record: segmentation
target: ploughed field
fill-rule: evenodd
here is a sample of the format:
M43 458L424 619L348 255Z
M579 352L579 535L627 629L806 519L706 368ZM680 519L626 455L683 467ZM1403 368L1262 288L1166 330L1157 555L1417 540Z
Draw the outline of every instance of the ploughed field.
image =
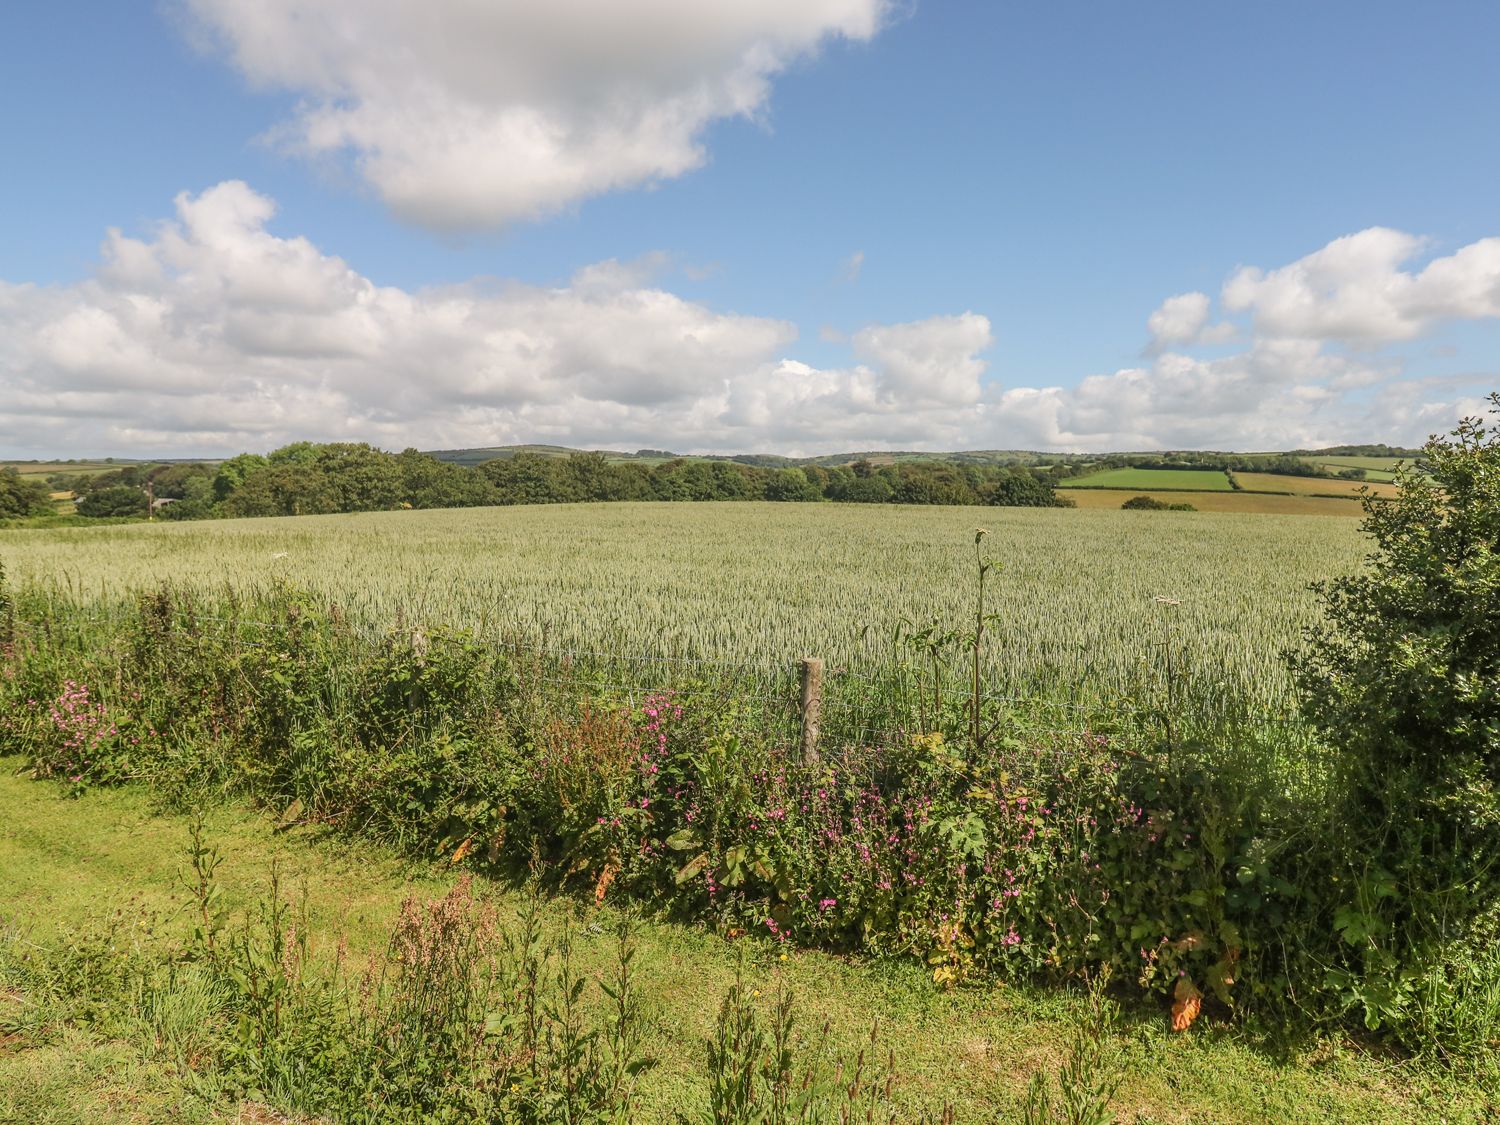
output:
M0 555L14 583L48 583L63 602L120 607L132 592L166 583L202 591L250 593L282 581L335 599L352 618L383 628L400 621L465 625L483 637L607 655L649 670L656 660L722 662L776 674L804 655L824 657L832 670L876 675L910 652L892 641L900 622L963 627L974 614L974 528L988 528L985 551L1000 567L986 582L987 608L1000 617L986 638L991 691L1099 702L1159 690L1166 650L1184 687L1242 700L1268 715L1284 714L1291 704L1282 654L1319 615L1308 582L1355 569L1366 547L1357 521L1229 514L835 505L612 503L15 531L0 535Z

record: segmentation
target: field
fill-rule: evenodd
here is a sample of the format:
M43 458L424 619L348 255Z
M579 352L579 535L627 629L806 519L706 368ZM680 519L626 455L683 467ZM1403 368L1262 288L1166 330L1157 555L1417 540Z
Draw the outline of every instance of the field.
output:
M1337 470L1347 468L1361 468L1366 470L1369 479L1373 481L1389 481L1394 479L1394 470L1402 463L1410 463L1409 459L1382 457L1344 456L1313 456L1305 458L1313 463Z
M329 594L360 619L384 628L398 618L461 623L491 637L515 637L556 650L604 651L629 660L666 659L726 662L774 672L809 654L851 671L876 671L892 660L892 630L903 620L961 625L973 608L973 528L988 527L987 552L1002 565L988 586L988 602L1004 624L990 634L995 689L1015 693L1052 692L1107 698L1154 685L1161 638L1170 629L1184 670L1198 670L1214 691L1240 693L1273 713L1289 706L1281 653L1317 615L1308 582L1355 568L1365 550L1357 521L1107 511L751 504L632 504L614 503L17 531L0 537L0 554L14 581L52 583L70 601L92 602L165 581L203 589L265 589L279 579ZM1258 497L1257 502L1334 505L1354 516L1359 506L1348 501ZM1226 493L1193 496L1238 503L1252 498Z
M1389 497L1397 495L1399 490L1393 485L1386 483L1354 481L1272 474L1237 472L1235 478L1244 490L1287 493L1300 496L1341 496L1358 497L1366 487L1376 496Z
M1479 949L1466 976L1429 961L1400 1031L1368 1038L1345 981L1347 935L1330 923L1360 862L1337 758L1297 714L1283 655L1320 616L1309 582L1355 570L1369 547L1357 521L1207 513L752 504L616 503L13 531L1 537L9 643L0 652L0 769L52 782L0 778L0 869L18 871L0 905L0 1119L130 1120L341 1119L431 1099L450 1115L479 1097L494 1120L570 1074L566 1041L592 1026L614 1050L657 1057L626 1120L752 1120L704 1112L739 1056L725 1042L791 987L806 1031L793 1071L837 1100L865 1087L839 1076L876 1018L885 1030L874 1059L896 1121L1018 1121L1034 1075L1084 1094L1080 1058L1121 1082L1109 1122L1481 1120L1495 1107L1500 955ZM976 612L976 524L986 529L987 664L970 706L953 640ZM810 750L789 671L807 653L828 659L820 753ZM626 912L640 912L634 1001L614 1025L604 987L622 957L614 936ZM224 871L182 882L186 808L203 807ZM928 622L943 690L911 690L930 658L895 635ZM534 962L505 942L530 916L553 944ZM293 953L279 906L305 900ZM249 919L216 930L210 903ZM1261 496L1263 500L1359 506L1348 500ZM400 905L413 890L443 908ZM272 855L287 881L266 890ZM480 643L433 627L467 625Z
M1128 489L1178 491L1231 491L1231 486L1225 473L1217 470L1155 469L1121 468L1103 471L1065 480L1059 487L1069 489Z
M58 473L74 476L95 475L121 468L127 462L81 461L16 461L12 462L0 462L0 469L11 468L22 476L44 476Z
M1278 494L1266 492L1186 492L1152 491L1140 493L1119 490L1081 489L1066 493L1079 509L1116 510L1133 495L1146 495L1166 503L1189 503L1200 513L1213 513L1268 516L1314 516L1353 519L1364 516L1359 504L1342 499L1319 496ZM1135 514L1147 517L1161 513L1144 512Z

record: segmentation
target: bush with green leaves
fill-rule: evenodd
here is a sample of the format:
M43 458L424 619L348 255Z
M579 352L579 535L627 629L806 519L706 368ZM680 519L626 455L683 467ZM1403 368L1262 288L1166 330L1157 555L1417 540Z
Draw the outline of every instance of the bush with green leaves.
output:
M1196 511L1195 505L1184 502L1169 502L1147 495L1137 495L1123 502L1121 506L1122 510L1169 511Z
M1319 586L1327 617L1295 665L1306 713L1338 757L1345 780L1344 832L1335 853L1343 890L1334 896L1332 924L1342 938L1343 954L1327 977L1372 1028L1391 1021L1430 1037L1443 1012L1463 1008L1474 989L1493 990L1494 959L1473 979L1500 925L1500 425L1469 417L1446 438L1433 438L1423 450L1423 468L1399 471L1400 494L1395 499L1365 498L1366 527L1375 544L1364 571ZM1500 1034L1500 1011L1489 1033ZM1500 394L1490 404L1500 413Z

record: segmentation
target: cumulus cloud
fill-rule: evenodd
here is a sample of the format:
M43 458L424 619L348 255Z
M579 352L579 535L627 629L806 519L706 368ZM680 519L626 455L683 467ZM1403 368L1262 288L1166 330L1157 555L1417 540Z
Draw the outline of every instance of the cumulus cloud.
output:
M704 163L703 133L715 120L763 113L775 75L832 39L869 40L883 24L889 0L494 0L430 0L420 5L401 0L180 0L195 36L223 52L252 83L302 95L296 115L273 135L288 148L310 155L351 154L359 171L396 213L411 221L442 229L481 229L541 215L596 194L676 177Z
M798 333L784 320L717 312L650 284L667 260L661 255L591 264L557 289L490 281L415 291L378 285L304 239L280 237L267 229L275 204L241 182L226 182L197 195L179 195L175 216L141 239L110 230L93 277L72 286L0 285L0 444L18 449L213 452L263 448L300 437L359 439L392 446L480 445L551 438L587 444L667 444L689 449L818 444L845 437L878 444L888 432L919 442L959 432L952 406L975 400L983 364L972 352L989 346L989 322L973 314L863 330L856 349L865 361L846 370L822 371L783 357Z
M1211 301L1207 294L1200 292L1191 292L1167 298L1148 318L1148 329L1151 334L1150 352L1159 352L1171 346L1221 342L1233 338L1236 330L1231 323L1209 324Z
M1400 268L1427 247L1424 238L1378 226L1332 241L1323 248L1284 267L1268 271L1252 267L1240 269L1224 284L1222 305L1232 312L1250 312L1256 332L1268 336L1340 341L1353 344L1377 344L1420 337L1444 320L1500 317L1500 238L1486 238L1470 244L1450 255L1433 258L1417 273Z
M978 355L994 344L988 318L968 312L958 316L940 316L906 324L869 326L854 334L851 343L855 355L881 372L879 383L885 393L908 404L923 403L960 407L977 403L982 395L980 380L986 365Z
M1413 442L1477 409L1489 373L1439 380L1408 374L1410 358L1350 333L1346 288L1324 286L1296 322L1326 335L1273 332L1255 311L1245 346L1231 354L1192 354L1214 332L1212 302L1194 293L1168 299L1148 324L1165 346L1141 366L1086 377L1073 387L1001 387L986 374L995 335L988 317L971 312L823 334L825 346L848 347L848 362L820 368L796 357L797 330L785 320L714 310L659 286L669 259L660 253L584 266L565 285L546 287L489 279L418 291L379 285L306 239L273 233L274 203L242 183L177 197L174 216L139 236L109 230L93 275L73 285L0 284L0 445L24 455L135 454L212 455L267 448L301 438L435 448L545 441L584 446L810 453L866 448L1015 448L1089 450L1203 447L1272 449L1360 440ZM1488 239L1402 275L1422 294L1399 302L1423 323L1492 314L1483 278ZM1256 274L1257 284L1295 273L1296 264ZM1231 277L1222 305L1243 288L1244 271Z
M1373 436L1397 432L1387 428L1363 430L1365 409L1350 400L1345 382L1383 381L1394 374L1325 352L1318 343L1306 341L1256 341L1246 352L1206 360L1178 353L1160 355L1148 366L1086 377L1075 388L1017 389L1002 394L998 408L1013 432L1024 435L1027 447L1078 450L1132 450L1201 448L1269 450L1334 444L1368 432L1368 440L1389 440Z

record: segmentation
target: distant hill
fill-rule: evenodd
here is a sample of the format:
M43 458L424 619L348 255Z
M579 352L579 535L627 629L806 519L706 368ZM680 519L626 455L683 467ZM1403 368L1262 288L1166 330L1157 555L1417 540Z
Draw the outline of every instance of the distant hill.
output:
M1020 450L991 450L944 452L918 451L862 451L798 458L766 453L716 454L681 454L659 449L643 449L633 452L603 449L587 450L557 445L523 444L502 446L423 451L439 460L470 467L490 460L511 458L523 452L549 457L564 457L585 452L598 454L612 462L636 462L656 464L681 457L690 460L727 461L762 467L782 467L812 465L831 467L846 465L862 460L878 465L912 461L936 461L993 465L1049 463L1076 459L1082 455L1054 454Z

